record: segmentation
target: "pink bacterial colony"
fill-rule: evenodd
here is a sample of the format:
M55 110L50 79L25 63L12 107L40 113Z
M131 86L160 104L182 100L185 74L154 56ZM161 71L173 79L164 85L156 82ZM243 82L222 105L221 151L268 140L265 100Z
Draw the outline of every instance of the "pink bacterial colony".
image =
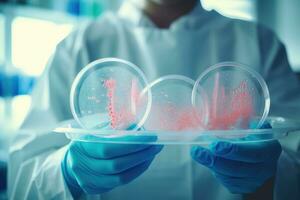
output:
M243 127L248 127L248 122L253 113L253 104L251 94L246 82L245 81L241 82L239 86L230 93L226 95L225 92L225 88L219 84L218 75L215 81L215 85L209 108L208 107L209 113L208 125L203 125L204 117L204 113L201 112L192 107L178 107L174 105L156 105L154 110L151 112L156 112L156 117L153 122L159 126L153 129L178 131L189 130L205 130L223 130L230 129L234 126ZM117 84L115 80L109 79L104 82L104 86L107 90L109 116L111 121L111 126L113 129L124 128L133 123L136 117L136 109L139 105L139 98L138 96L139 92L137 86L136 80L132 80L130 95L131 105L131 111L128 105L122 104L116 107L116 88Z
M237 126L241 128L245 128L248 127L248 122L253 113L253 104L249 89L246 82L242 81L238 87L232 91L229 95L225 95L225 91L224 87L219 88L218 89L219 85L217 81L213 93L212 103L209 109L210 113L209 124L208 129L212 130L217 129L223 130L230 129L234 126Z
M204 127L201 113L196 110L197 109L192 108L190 109L186 109L186 110L181 112L180 117L178 117L177 121L177 125L176 130L180 130L178 131L184 130L203 129Z
M205 113L201 112L195 108L191 107L183 107L172 105L157 105L155 111L158 118L153 120L155 130L169 130L173 131L194 130L224 130L231 129L235 127L244 128L248 128L248 122L253 112L253 107L252 98L247 84L244 80L240 85L229 94L225 95L225 88L223 87L219 88L219 84L217 81L215 86L209 108L208 107L209 115L208 124L205 126L204 121Z
M149 126L155 130L181 131L186 130L198 130L203 128L204 126L202 123L202 114L192 107L182 107L170 104L164 104L166 105L161 105L153 106L156 108L152 111L155 112L154 117L152 117L151 125Z
M104 85L107 89L108 107L109 115L111 122L111 127L114 128L116 127L117 117L114 104L115 93L116 81L112 79L111 79L104 81Z
M108 112L110 119L111 123L111 127L114 129L125 128L134 122L135 117L135 107L136 107L138 99L138 93L137 89L136 80L132 80L132 83L130 100L133 101L133 105L130 106L134 108L134 109L130 111L127 104L127 106L121 103L122 100L119 102L116 102L116 90L117 84L116 80L110 79L104 81L104 86L107 90L108 106ZM125 98L123 102L126 102ZM117 105L116 107L117 103L119 103L118 107Z

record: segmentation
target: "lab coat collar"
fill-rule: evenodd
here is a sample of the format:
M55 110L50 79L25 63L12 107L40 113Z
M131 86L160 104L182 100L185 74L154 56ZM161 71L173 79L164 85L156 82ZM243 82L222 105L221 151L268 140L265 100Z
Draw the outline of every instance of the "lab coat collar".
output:
M176 20L171 24L170 29L186 29L184 30L192 29L196 29L200 27L209 20L211 20L215 18L218 14L214 11L206 11L202 6L200 2L199 2L192 11ZM157 28L155 24L138 8L130 1L125 1L121 7L118 13L121 17L125 19L135 26L139 27L150 28Z
M140 27L155 27L155 25L140 9L136 7L133 2L126 0L122 5L119 10L118 15L125 19L133 25Z

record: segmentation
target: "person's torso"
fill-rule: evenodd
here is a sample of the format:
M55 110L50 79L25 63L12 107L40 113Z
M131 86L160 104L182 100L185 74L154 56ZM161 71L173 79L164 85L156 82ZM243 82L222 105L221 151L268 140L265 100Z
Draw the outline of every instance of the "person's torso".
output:
M174 74L185 75L195 80L208 67L220 62L229 61L239 62L244 64L263 74L263 69L260 62L260 50L258 44L257 27L249 22L236 21L224 18L215 13L211 13L210 19L200 27L193 29L174 28L172 29L163 29L133 26L124 19L113 15L108 15L104 17L97 22L92 24L87 30L86 35L86 43L89 57L89 61L107 57L115 57L127 60L139 66L144 72L150 82L164 75Z
M195 80L207 67L223 61L236 61L247 65L262 74L262 69L260 65L260 58L256 26L246 22L235 21L218 16L216 13L212 13L205 24L195 29L186 29L176 28L163 30L155 28L133 26L124 19L120 17L110 14L93 23L86 29L84 42L84 47L86 48L89 62L102 58L111 57L115 57L127 60L137 65L142 69L149 81L153 81L157 78L170 74L177 74L187 76ZM238 199L240 196L230 194L226 189L219 184L209 170L192 161L189 154L190 146L167 146L157 157L148 170L140 177L128 185L123 186L101 196L104 199L223 199Z

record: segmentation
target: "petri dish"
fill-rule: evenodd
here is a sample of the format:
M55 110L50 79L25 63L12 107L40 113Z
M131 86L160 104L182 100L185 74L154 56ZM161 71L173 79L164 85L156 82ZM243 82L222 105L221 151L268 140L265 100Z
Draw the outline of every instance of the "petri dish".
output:
M263 124L268 114L270 106L270 98L268 88L263 78L257 72L242 64L234 62L222 62L224 63L219 63L209 68L200 75L194 86L192 94L192 104L198 108L202 97L198 95L199 87L205 93L209 103L208 107L209 113L206 130L219 130L248 129L251 123L252 128L260 128ZM255 121L256 127L252 127Z
M75 119L82 128L89 129L102 129L123 130L127 129L136 130L142 127L150 111L152 98L150 89L148 90L141 101L139 93L149 84L143 72L134 64L124 60L116 58L104 58L92 62L82 69L76 77L71 87L70 100L71 111Z
M167 75L157 79L151 83L142 91L141 96L142 96L151 90L152 96L152 103L151 110L145 122L144 127L146 130L165 131L179 131L201 129L205 126L206 117L207 113L205 109L208 107L203 104L207 103L203 100L200 109L195 109L192 104L191 99L192 92L195 81L185 76L179 75Z

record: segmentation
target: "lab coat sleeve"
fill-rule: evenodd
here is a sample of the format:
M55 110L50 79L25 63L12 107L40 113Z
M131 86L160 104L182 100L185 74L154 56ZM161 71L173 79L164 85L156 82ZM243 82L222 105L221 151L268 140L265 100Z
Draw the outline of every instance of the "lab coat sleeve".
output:
M261 29L260 39L261 47L262 65L265 66L264 76L270 92L271 103L270 114L272 116L280 116L292 119L300 120L300 83L296 75L292 70L288 61L287 54L284 46L276 36L270 31L266 29ZM293 138L288 145L283 147L287 148L291 151L300 152L300 139L299 134L295 134L296 136L292 136L289 138Z
M29 132L22 132L19 136L12 149L13 153L10 158L14 162L10 162L10 168L14 174L10 173L9 177L11 181L15 181L14 183L10 183L11 186L9 195L10 199L73 199L65 184L60 170L60 161L64 154L66 147L62 147L65 141L58 137L53 137L52 132L36 135L31 131ZM38 155L32 151L32 147L40 151ZM49 142L41 147L40 144L45 143L45 139Z
M292 70L289 63L285 47L280 41L274 33L267 29L262 27L258 30L260 30L259 39L260 47L261 63L264 68L263 74L267 84L270 92L271 104L270 114L276 116L281 116L283 117L300 119L300 112L296 112L300 109L300 83L296 75Z
M280 116L288 118L300 120L300 84L296 75L292 70L290 66L285 48L278 38L270 31L266 29L260 29L260 41L261 47L262 65L265 66L264 76L270 91L271 105L270 114L274 116ZM275 194L276 192L275 199L299 199L300 178L299 173L300 175L300 132L295 132L280 140L284 151L279 159L276 179Z
M80 69L88 63L88 58L84 40L84 31L78 30L70 35L68 38L59 44L43 75L38 83L32 96L32 108L24 123L20 132L10 149L8 181L8 194L10 199L73 199L64 181L61 169L61 162L69 142L64 134L53 133L46 130L52 130L58 123L71 117L69 102L69 93L73 80Z

